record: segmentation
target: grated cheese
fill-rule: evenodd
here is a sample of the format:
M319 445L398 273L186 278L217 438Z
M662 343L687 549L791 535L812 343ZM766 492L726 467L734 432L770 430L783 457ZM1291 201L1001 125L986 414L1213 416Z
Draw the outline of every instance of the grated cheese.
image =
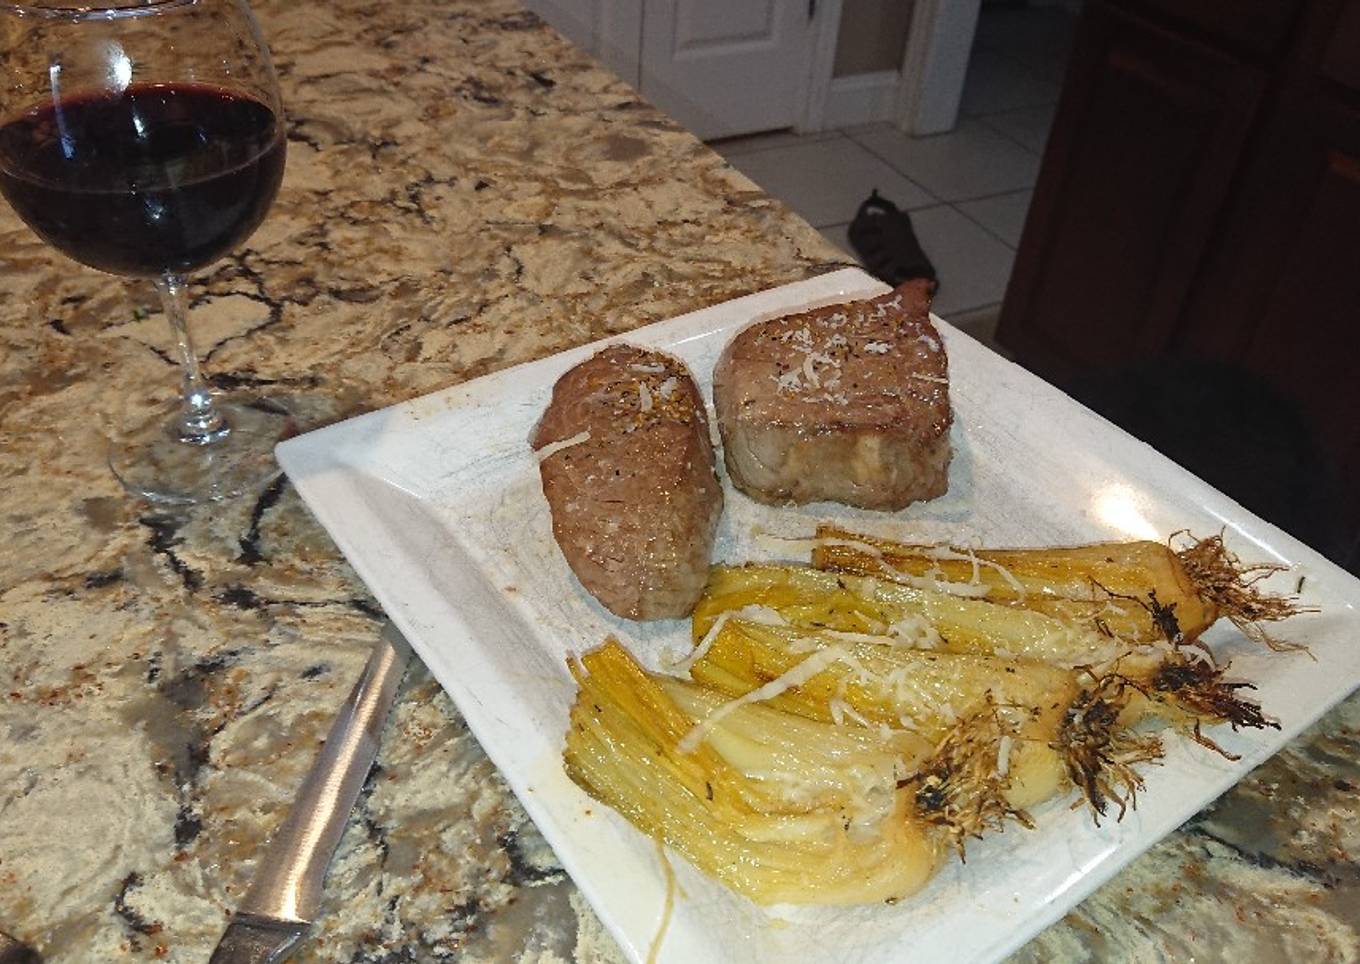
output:
M811 388L819 388L821 383L814 366L814 356L810 354L803 359L802 371Z
M675 663L673 668L679 671L688 672L710 649L728 620L734 613L730 611L725 611L719 614L712 625L689 656Z
M847 655L840 647L832 646L815 653L775 679L743 695L718 706L688 731L677 744L677 751L683 754L694 752L704 740L708 734L722 719L742 706L771 699L790 689L803 685L836 661L845 659Z
M872 341L864 344L864 351L874 354L886 354L890 352L892 347L889 343L876 341Z
M917 613L905 612L888 627L888 634L898 644L920 649L935 649L943 643L941 635L927 618Z
M663 840L659 837L655 837L656 852L663 869L666 885L663 907L657 931L650 945L646 960L648 964L656 964L662 943L669 928L673 913L677 886L674 871L667 857Z
M874 559L881 570L895 581L914 588L967 598L982 598L989 594L988 588L978 583L956 583L939 578L944 574L937 568L930 569L924 576L916 576L893 568L884 561L880 550L871 544L849 539L827 538L788 537L762 531L754 534L757 544L775 542L785 544L792 550L810 550L820 547L843 547L856 549Z
M640 380L637 384L640 410L643 414L650 412L653 406L651 393L647 383Z
M991 560L981 559L971 549L965 549L961 552L954 547L940 546L926 546L921 548L922 555L935 559L959 561L969 561L973 568L972 583L976 585L980 580L979 566L985 566L995 570L1023 600L1027 594L1022 582L1005 567Z
M687 672L709 651L729 619L737 619L762 625L781 626L788 624L781 614L771 607L757 604L749 604L738 609L725 611L719 614L712 625L691 653L684 657L668 659L669 668L681 672Z
M1009 735L1003 735L1000 739L998 744L997 765L996 770L998 776L1005 777L1009 771L1009 763L1012 746L1012 737Z
M670 400L678 385L677 379L672 375L658 385L658 391L663 400Z
M844 725L844 720L848 719L860 726L866 728L871 728L871 722L860 714L841 696L837 696L828 701L828 708L836 725Z
M567 448L589 441L591 437L590 431L583 431L568 438L552 442L537 450L534 454L540 464L549 457Z

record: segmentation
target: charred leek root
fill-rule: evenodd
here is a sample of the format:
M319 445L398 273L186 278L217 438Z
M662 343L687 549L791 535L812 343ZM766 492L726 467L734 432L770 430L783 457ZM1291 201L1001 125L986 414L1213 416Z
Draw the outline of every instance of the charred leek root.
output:
M1118 723L1130 703L1131 684L1122 677L1112 674L1093 681L1066 710L1055 745L1065 762L1068 777L1081 791L1097 822L1106 814L1110 800L1118 805L1118 820L1122 818L1130 806L1136 807L1137 794L1145 785L1132 765L1159 760L1163 753L1162 741L1155 735L1138 733Z
M1170 542L1190 540L1183 548L1147 541L1046 549L980 550L897 543L826 525L818 527L812 563L821 569L893 579L931 579L955 587L981 587L980 597L989 601L1042 612L1133 643L1170 639L1178 644L1195 639L1219 618L1230 618L1248 637L1279 649L1298 648L1272 640L1260 623L1284 619L1301 611L1293 600L1261 591L1259 581L1279 569L1272 565L1245 565L1226 549L1220 535L1197 540L1179 532Z
M789 717L784 741L803 745L802 756L791 759L774 749L761 730L784 726L783 713L756 720L730 713L722 727L746 744L735 762L723 755L723 740L705 741L688 753L679 749L680 740L695 724L656 680L644 672L618 643L611 640L570 667L580 689L571 713L563 760L569 777L593 797L613 807L645 834L665 841L695 865L756 902L859 903L898 899L920 888L936 867L941 849L937 833L914 815L911 795L899 786L896 768L881 769L885 750L859 746L865 735L847 741L843 729ZM832 787L828 796L810 796L795 789L807 770L812 784Z
M900 785L912 791L916 812L922 821L936 828L946 836L961 859L966 859L965 842L968 837L982 837L987 830L1002 830L1007 820L1013 819L1032 830L1033 824L1027 813L1015 805L1005 786L1007 749L1016 736L1015 729L988 695L983 706L956 724L942 740L936 753Z
M1230 759L1237 759L1201 732L1204 725L1227 724L1234 730L1245 728L1279 728L1279 724L1265 715L1259 704L1238 696L1238 691L1256 689L1250 682L1227 680L1225 670L1208 659L1176 654L1155 665L1145 665L1125 675L1111 674L1133 688L1142 699L1134 699L1124 717L1130 720L1149 716L1162 718L1202 745Z
M1221 535L1195 540L1186 533L1179 533L1171 537L1184 536L1192 540L1188 546L1176 552L1176 556L1199 596L1208 601L1219 615L1229 619L1245 636L1276 651L1307 650L1304 646L1274 639L1261 624L1281 620L1305 611L1294 599L1263 592L1258 585L1261 580L1284 568L1274 564L1245 565L1225 547Z

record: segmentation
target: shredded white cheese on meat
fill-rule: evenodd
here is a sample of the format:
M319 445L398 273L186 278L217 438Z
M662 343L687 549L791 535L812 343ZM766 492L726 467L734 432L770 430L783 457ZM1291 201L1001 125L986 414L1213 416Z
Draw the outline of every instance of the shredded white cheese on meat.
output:
M802 371L810 386L815 389L820 387L821 382L814 366L814 356L810 354L803 359Z
M647 383L643 381L639 381L637 385L639 397L639 405L641 413L647 413L651 411L653 404L651 393Z
M568 438L549 443L536 451L535 456L540 463L549 457L567 448L589 441L591 437L590 431L583 431Z

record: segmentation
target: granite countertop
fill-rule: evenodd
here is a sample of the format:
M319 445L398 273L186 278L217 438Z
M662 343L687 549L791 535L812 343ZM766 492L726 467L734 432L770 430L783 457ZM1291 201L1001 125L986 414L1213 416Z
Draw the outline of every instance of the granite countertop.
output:
M0 927L58 962L129 960L204 961L249 880L254 854L280 819L380 629L379 609L284 480L231 504L173 514L128 500L103 464L103 424L177 381L153 290L69 264L0 211L0 512L6 526L0 592ZM194 279L193 324L209 370L220 385L250 384L328 400L336 415L357 414L599 337L842 265L844 259L812 229L531 16L507 1L260 0L258 11L280 69L290 121L288 171L278 203L248 247ZM328 882L325 915L301 960L347 962L463 960L614 961L618 952L437 686L420 667L412 672ZM1351 961L1360 959L1360 806L1360 704L1354 697L1224 798L1168 838L1018 955L1024 961Z

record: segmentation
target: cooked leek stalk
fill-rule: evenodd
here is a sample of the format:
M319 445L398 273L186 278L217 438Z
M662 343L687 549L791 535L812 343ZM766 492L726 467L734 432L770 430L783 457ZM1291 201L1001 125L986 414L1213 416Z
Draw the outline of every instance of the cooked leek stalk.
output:
M563 760L569 776L592 796L617 810L642 832L666 842L702 870L758 903L790 902L832 904L866 903L900 898L918 889L928 878L939 858L940 844L928 825L912 817L910 793L893 785L882 787L882 817L854 820L840 805L819 806L803 792L789 794L780 781L753 777L725 759L717 746L707 740L690 753L680 753L677 745L696 722L612 639L570 667L580 689L571 713ZM868 751L860 762L828 725L818 738L834 748L821 763L829 767L833 760L859 762L871 773L884 751ZM746 770L781 766L776 751L762 762L758 736L738 752ZM720 729L740 735L754 718L749 713L731 714ZM791 730L771 738L777 745L812 735Z
M751 608L771 612L771 620L796 627L889 637L902 645L1036 661L1067 667L1104 665L1128 652L1129 645L1088 625L1072 624L1046 613L901 584L871 576L825 572L800 566L751 564L743 566L715 566L692 618L695 642L702 640L721 613Z
M777 795L786 806L810 809L837 807L859 823L867 816L887 816L882 806L885 788L889 805L898 781L915 772L934 751L934 745L920 735L904 731L831 726L759 704L740 706L704 732L706 742L731 766ZM700 723L731 701L729 695L667 676L651 677L685 714Z
M704 685L738 697L787 673L816 650L833 647L845 654L803 685L784 691L765 704L818 721L840 723L847 719L868 725L908 729L937 745L962 718L973 716L994 702L1015 740L1014 754L1008 759L1008 801L1021 809L1056 793L1063 779L1063 760L1048 744L1056 739L1064 714L1080 692L1075 674L1064 669L1035 663L1015 663L988 656L931 652L865 643L849 642L801 630L727 619L704 656L691 667L692 678Z
M1178 551L1165 544L1148 541L1037 549L967 549L938 545L911 545L851 532L831 525L819 525L812 563L821 569L891 578L930 578L984 589L987 600L1052 615L1066 622L1132 642L1195 639L1221 616L1231 619L1251 637L1276 645L1259 628L1259 622L1282 619L1299 611L1290 600L1260 592L1255 583L1280 567L1271 565L1245 566L1227 550L1219 536L1198 540Z
M838 700L870 723L910 729L933 743L942 738L954 721L977 710L990 692L998 704L1032 708L1044 721L1059 715L1080 688L1072 671L1032 662L1020 663L983 655L925 651L864 642L852 642L810 630L760 624L728 619L704 656L690 668L695 682L737 696L783 675L819 649L834 648L845 654L806 683L767 700L767 704L812 719L835 723Z

